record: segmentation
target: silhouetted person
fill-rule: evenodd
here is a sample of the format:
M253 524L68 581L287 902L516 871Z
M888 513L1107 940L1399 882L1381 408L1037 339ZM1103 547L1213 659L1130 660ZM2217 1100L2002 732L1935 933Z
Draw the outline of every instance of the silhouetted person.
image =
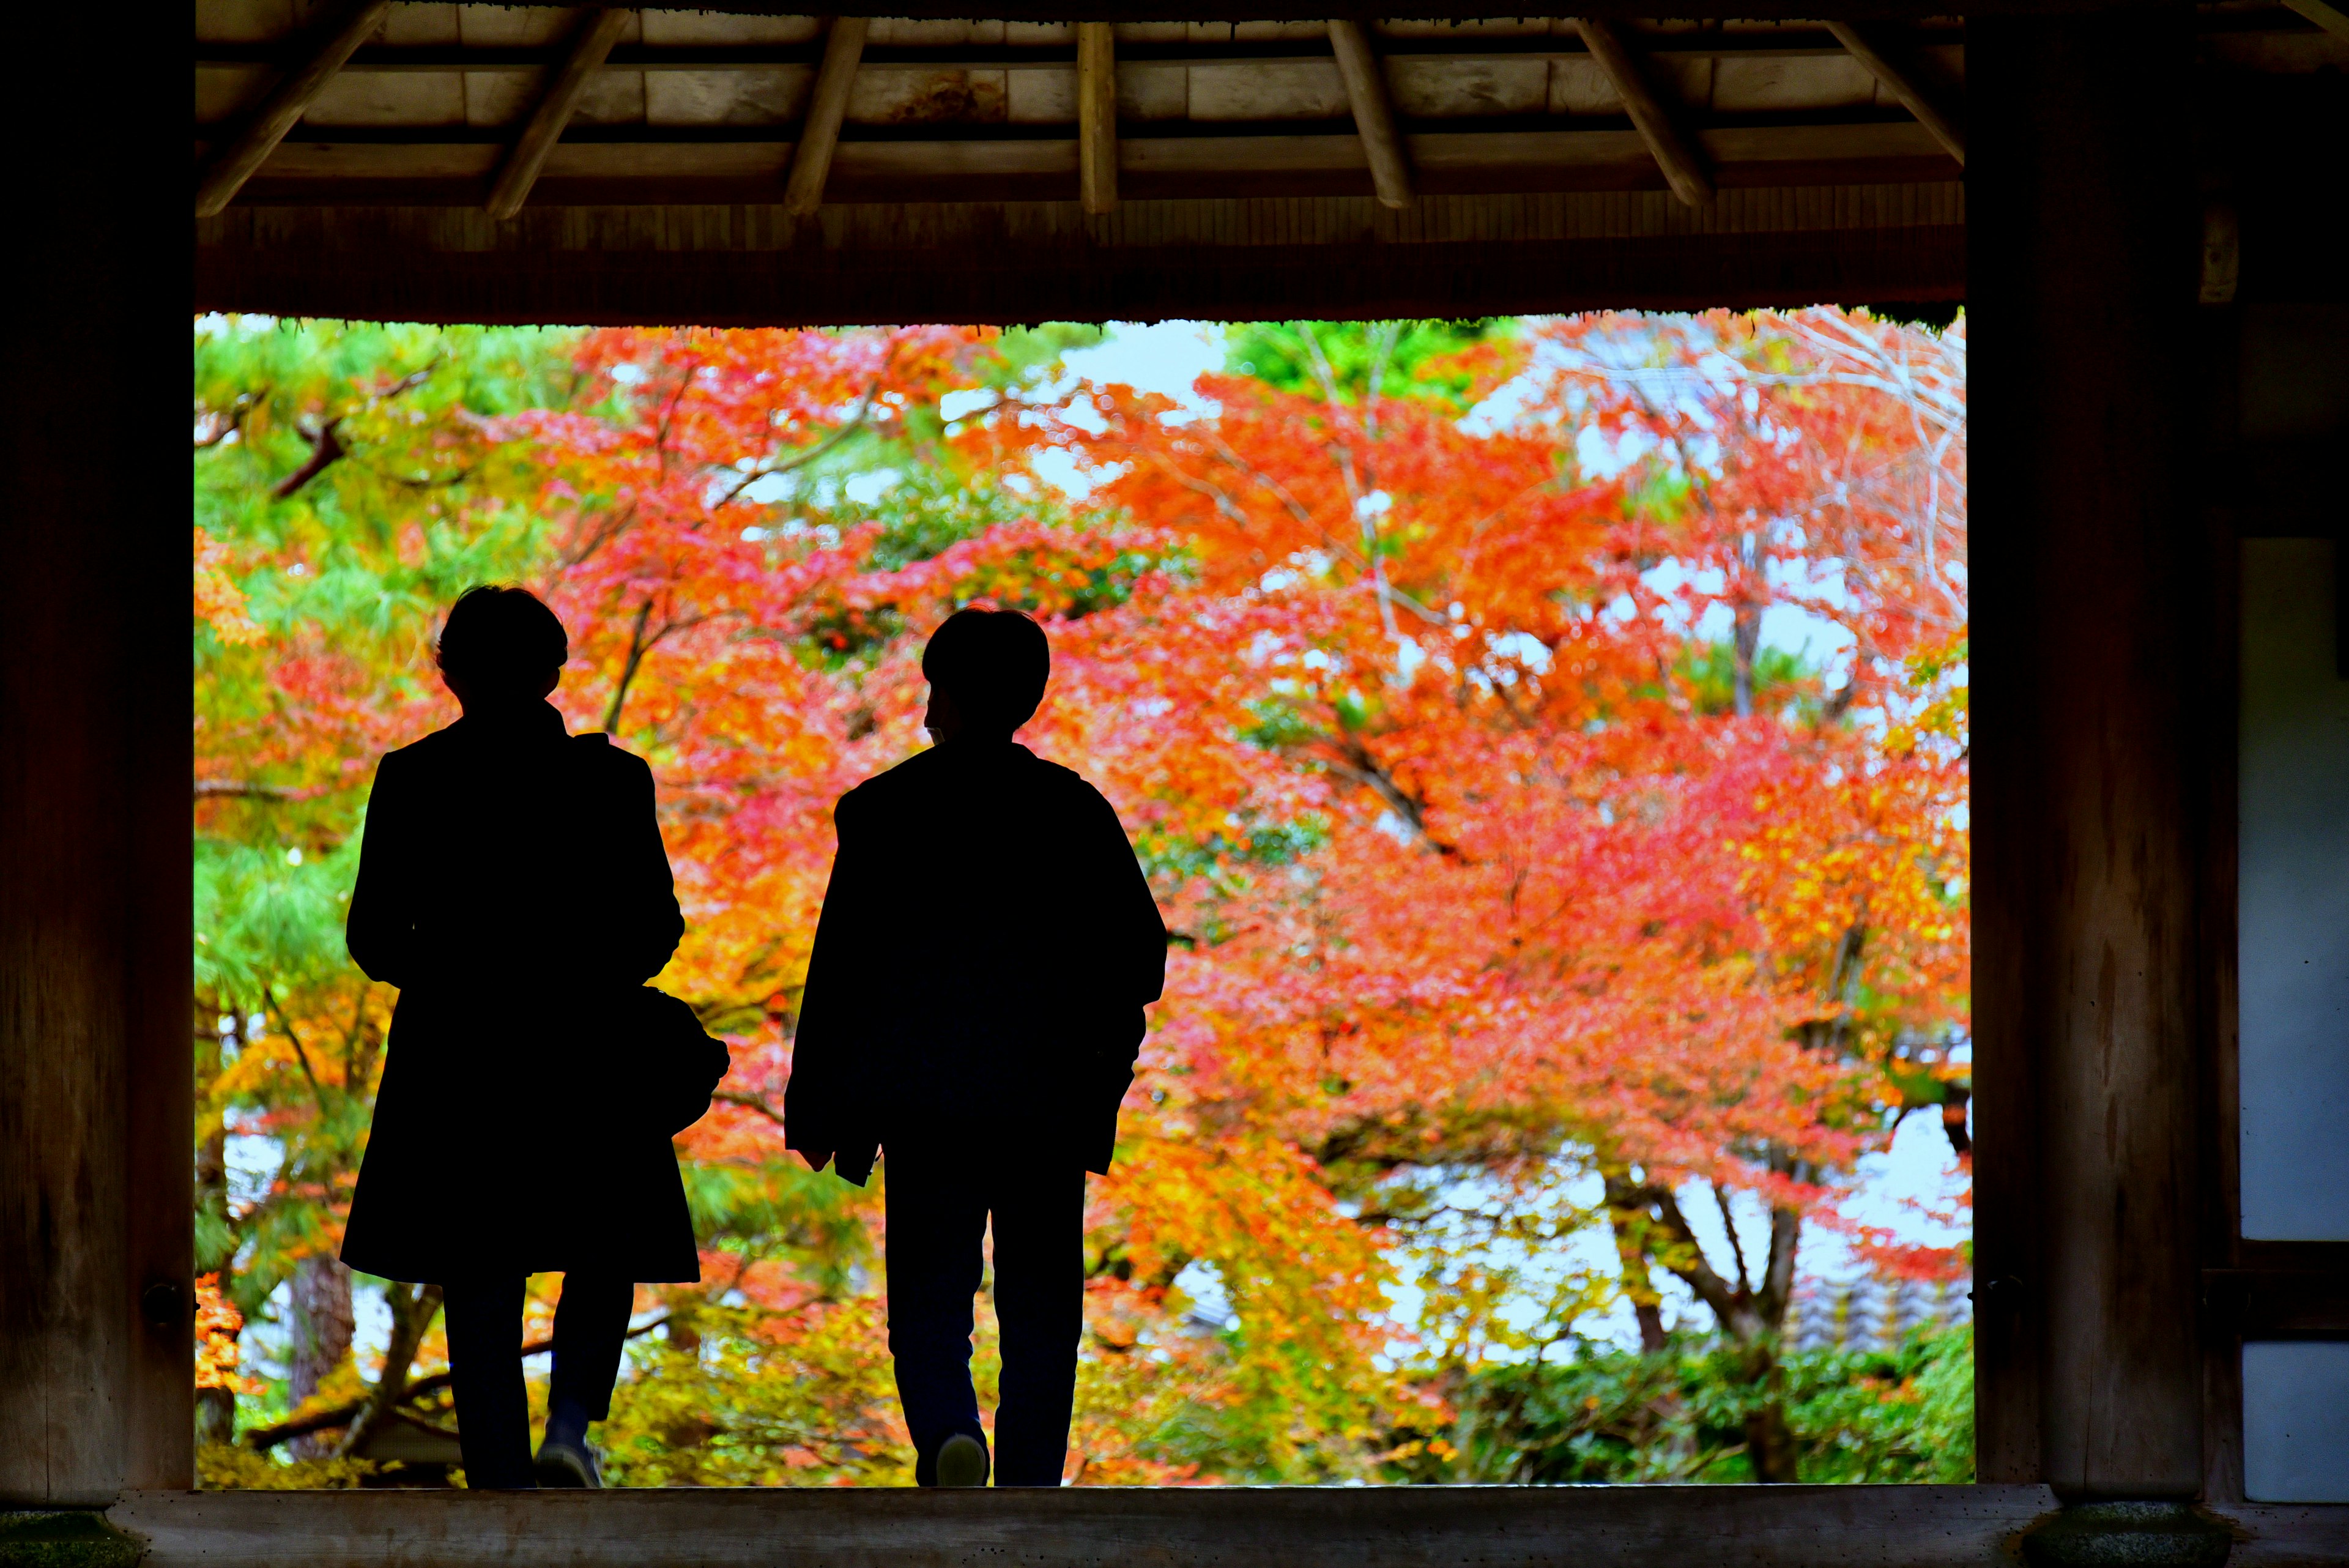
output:
M982 1485L988 1463L968 1366L983 1236L991 1217L1002 1367L993 1473L999 1485L1058 1486L1065 1458L1082 1318L1084 1172L1108 1170L1121 1103L1145 1027L1143 1008L1163 990L1166 931L1114 809L1076 773L1039 759L1010 738L1040 705L1050 670L1043 631L1017 612L960 611L940 627L924 652L933 748L843 794L834 810L839 846L812 957L786 1099L787 1145L861 1186L885 1147L889 1341L921 1484Z
M636 1282L697 1281L698 1262L672 1147L664 1133L626 1114L628 1041L611 1037L622 1003L667 962L683 931L646 763L595 734L571 735L549 701L568 652L564 627L545 606L520 587L476 587L453 606L439 642L439 666L464 711L459 722L382 759L370 798L347 928L348 951L369 977L400 988L370 1137L341 1251L349 1267L391 1279L440 1283L468 1485L482 1488L599 1484L585 1428L607 1414ZM526 1275L564 1272L546 1440L533 1469L520 1347Z

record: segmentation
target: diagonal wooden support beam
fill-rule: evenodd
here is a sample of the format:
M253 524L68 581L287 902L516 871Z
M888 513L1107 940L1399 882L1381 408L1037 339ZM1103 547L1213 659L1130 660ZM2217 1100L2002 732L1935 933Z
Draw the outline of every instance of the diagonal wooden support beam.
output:
M1392 209L1406 208L1413 198L1412 173L1405 147L1396 129L1387 81L1362 22L1333 18L1328 24L1330 41L1381 204Z
M2341 37L2349 38L2349 11L2326 0L2283 0L2288 7L2318 26Z
M486 206L491 216L501 221L513 217L522 208L547 158L563 133L592 80L626 26L630 12L617 7L592 8L582 23L567 54L500 171Z
M1116 117L1116 74L1112 25L1106 22L1078 23L1078 113L1080 186L1083 210L1090 214L1104 214L1113 210L1117 202L1118 148Z
M831 23L801 137L793 151L784 199L785 213L794 217L811 216L820 206L849 96L869 28L869 17L840 16Z
M242 130L214 154L196 188L195 215L207 218L222 212L297 122L359 46L378 28L388 8L390 0L350 0L321 31L316 48L276 86Z
M1849 55L1874 76L1951 154L1961 167L1965 161L1964 132L1959 121L1925 93L1909 75L1886 57L1850 23L1829 21L1825 25Z
M1587 49L1605 72L1674 194L1684 203L1694 207L1712 202L1715 189L1702 157L1679 130L1671 113L1655 93L1611 23L1588 16L1573 18Z

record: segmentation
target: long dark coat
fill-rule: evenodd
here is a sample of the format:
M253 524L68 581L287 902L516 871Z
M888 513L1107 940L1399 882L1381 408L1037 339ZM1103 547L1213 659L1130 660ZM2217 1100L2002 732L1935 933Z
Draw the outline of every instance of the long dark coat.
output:
M914 1141L989 1159L1012 1152L1106 1172L1113 1148L1117 1115L1145 1028L1143 1008L1163 992L1167 933L1114 808L1083 778L1013 743L964 741L934 748L846 793L834 808L838 848L812 956L786 1096L786 1142L819 1166L831 1155L840 1174L862 1184L879 1145Z
M400 987L368 1146L354 1198L341 1257L350 1267L383 1277L438 1282L477 1275L595 1269L649 1282L697 1280L698 1257L672 1145L626 1114L632 1042L612 1037L620 1002L666 964L683 931L646 763L595 734L569 736L552 705L539 702L494 721L473 715L382 759L369 803L346 940L354 961L373 979Z

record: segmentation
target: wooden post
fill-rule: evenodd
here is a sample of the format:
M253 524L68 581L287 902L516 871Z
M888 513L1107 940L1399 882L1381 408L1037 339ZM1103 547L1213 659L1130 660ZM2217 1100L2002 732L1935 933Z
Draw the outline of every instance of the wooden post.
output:
M621 7L593 8L582 22L568 52L501 169L486 207L492 218L510 219L521 210L546 160L562 135L593 78L626 27L631 13Z
M1112 212L1117 202L1118 151L1116 112L1116 78L1112 25L1105 22L1078 23L1077 99L1078 116L1080 191L1082 206L1087 214L1099 215Z
M389 0L349 0L337 17L327 25L310 56L285 76L240 132L214 153L196 190L195 215L205 218L221 213L305 113L359 46L377 29L388 9Z
M7 342L9 477L0 515L0 1508L102 1507L125 1488L191 1485L192 1106L188 607L178 527L157 514L186 410L173 407L155 376L156 353L186 327L181 176L146 154L183 100L184 59L122 27L119 14L84 5L28 16L20 44L46 59L109 56L128 106L120 117L26 169L26 203L47 216L16 234L16 276L39 303ZM71 112L78 97L68 72L28 77L18 109L36 122Z
M788 214L798 219L811 215L820 207L844 111L869 27L869 17L840 16L829 27L824 53L813 85L801 138L793 151L783 202Z
M2190 1499L2201 1475L2197 1266L2198 948L2187 692L2202 636L2196 603L2191 369L2199 224L2190 135L2191 14L2142 14L2117 34L2085 17L1971 17L1967 38L1974 152L1969 182L1974 755L1978 1472L1982 1481L2047 1480L2068 1501Z
M1955 117L1939 105L1916 82L1850 23L1829 21L1826 28L1858 63L1869 71L1951 155L1961 167L1965 161L1964 134Z
M1587 49L1604 71L1676 197L1686 205L1698 206L1714 200L1714 187L1701 154L1681 132L1672 112L1654 92L1631 53L1609 21L1578 16L1574 20Z
M1409 206L1414 192L1407 153L1395 124L1387 81L1362 22L1332 18L1329 23L1330 36L1380 203L1393 210Z

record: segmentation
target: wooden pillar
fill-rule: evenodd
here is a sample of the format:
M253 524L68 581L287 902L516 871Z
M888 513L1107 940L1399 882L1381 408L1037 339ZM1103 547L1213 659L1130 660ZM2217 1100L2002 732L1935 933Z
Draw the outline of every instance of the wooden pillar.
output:
M151 154L185 96L165 40L126 44L119 16L70 6L34 21L25 46L47 59L108 56L129 106L119 121L28 165L9 253L26 307L5 337L7 482L0 489L0 1508L101 1506L127 1487L191 1485L191 1063L190 955L188 532L176 452L185 435L185 178ZM74 111L71 73L36 73L13 105L21 140Z
M1980 1479L2049 1482L2069 1501L2190 1499L2199 1486L2201 1438L2197 1340L2198 909L2187 695L2203 637L2195 582L2192 358L2199 228L2189 138L2191 14L2184 7L2111 17L1977 17L1969 22L1969 274L1973 624Z

